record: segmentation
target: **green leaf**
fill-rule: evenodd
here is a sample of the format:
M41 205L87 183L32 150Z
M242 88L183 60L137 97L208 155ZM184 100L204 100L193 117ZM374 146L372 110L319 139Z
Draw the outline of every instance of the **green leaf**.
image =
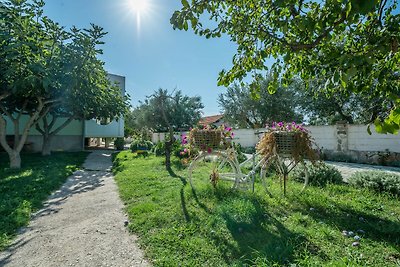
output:
M376 119L374 122L376 132L380 133L384 133L382 123L379 119Z
M182 5L186 8L189 8L189 4L187 0L181 0Z

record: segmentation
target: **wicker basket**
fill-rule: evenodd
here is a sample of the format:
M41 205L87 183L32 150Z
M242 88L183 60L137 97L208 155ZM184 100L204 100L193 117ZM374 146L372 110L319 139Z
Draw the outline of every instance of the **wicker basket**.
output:
M292 154L295 148L296 136L297 133L293 132L287 132L281 131L283 132L274 132L274 136L276 141L276 149L278 154L283 154L288 155Z
M222 132L219 130L197 130L191 132L191 137L190 135L192 145L201 150L215 149L220 147L221 146L222 138Z

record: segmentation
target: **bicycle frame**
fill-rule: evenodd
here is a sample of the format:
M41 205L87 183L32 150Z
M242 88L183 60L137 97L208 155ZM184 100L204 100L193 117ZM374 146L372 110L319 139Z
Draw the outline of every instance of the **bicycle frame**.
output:
M238 159L236 150L232 147L230 147L225 150L218 153L224 153L227 157L231 157L231 159L233 159L237 172L237 178L240 181L236 181L236 186L241 183L246 183L248 182L250 177L251 177L251 181L252 191L254 192L255 177L256 171L258 168L264 166L267 161L263 158L262 158L258 160L256 159L261 155L258 152L254 153L247 159L243 162L241 163L240 164ZM252 167L248 174L243 174L242 172L242 168L247 164L251 162L252 163Z

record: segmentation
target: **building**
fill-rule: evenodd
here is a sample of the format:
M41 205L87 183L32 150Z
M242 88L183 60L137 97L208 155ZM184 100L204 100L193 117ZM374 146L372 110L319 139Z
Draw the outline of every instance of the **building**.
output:
M113 120L106 124L93 120L88 120L84 121L80 120L74 120L53 137L51 143L51 151L80 151L90 144L92 140L100 140L100 138L104 138L106 140L110 140L111 138L124 137L124 119L120 118L119 120ZM38 152L42 150L42 135L33 127L32 127L26 142L29 146L29 150L33 152ZM116 82L121 89L121 93L125 95L125 77L113 74L108 74L109 78L112 82ZM6 131L7 137L12 137L14 134L13 123L7 120L7 127ZM55 127L62 124L66 119L61 118L57 120ZM28 117L21 117L21 130Z
M209 116L205 117L202 117L199 122L199 125L205 126L210 125L210 126L214 126L218 127L224 124L226 124L225 123L223 119L224 115L220 114L218 115Z

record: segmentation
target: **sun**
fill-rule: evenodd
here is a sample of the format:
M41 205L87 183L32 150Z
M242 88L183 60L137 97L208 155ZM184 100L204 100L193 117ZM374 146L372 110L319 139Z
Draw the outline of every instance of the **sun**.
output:
M150 5L149 0L129 0L129 7L131 10L132 11L138 15L143 15L148 12L149 12L150 8Z
M126 16L130 21L134 20L136 25L136 30L139 36L142 28L142 23L151 24L156 17L158 12L158 7L155 3L155 0L122 0L120 7L126 15Z

